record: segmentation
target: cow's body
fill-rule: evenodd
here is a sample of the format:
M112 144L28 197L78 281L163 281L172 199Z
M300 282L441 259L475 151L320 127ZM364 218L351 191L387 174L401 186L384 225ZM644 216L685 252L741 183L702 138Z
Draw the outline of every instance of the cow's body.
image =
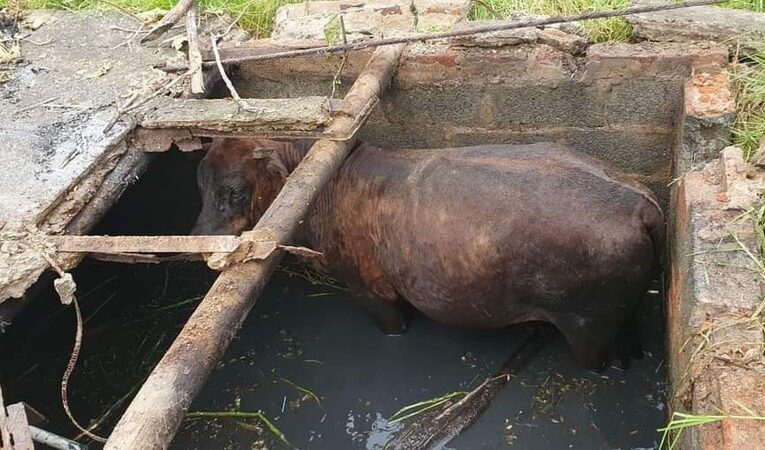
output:
M663 224L661 210L645 188L593 159L577 156L554 144L498 145L436 150L383 150L362 144L357 147L312 209L304 225L302 238L306 244L323 253L326 267L345 282L386 333L400 333L406 328L398 303L403 298L432 319L448 324L472 327L499 327L525 321L540 320L554 323L568 339L581 365L598 369L607 359L623 323L649 287L660 249ZM249 226L253 225L278 191L264 183L283 183L283 178L264 175L265 171L288 173L295 167L307 146L280 143L281 148L259 150L261 168L251 167L250 184L255 193ZM268 141L216 141L206 159L237 158L234 153L272 146ZM206 229L201 218L196 233L217 233L221 227Z

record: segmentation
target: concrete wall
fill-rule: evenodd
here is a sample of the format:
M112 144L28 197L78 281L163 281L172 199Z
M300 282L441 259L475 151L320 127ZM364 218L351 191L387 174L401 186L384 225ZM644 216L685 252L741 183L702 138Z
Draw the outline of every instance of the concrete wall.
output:
M656 191L666 206L668 197L666 185L672 177L675 150L680 148L687 78L695 71L719 72L727 64L728 48L714 44L601 44L589 46L585 55L575 55L541 43L496 46L489 40L477 46L418 45L410 48L395 78L392 86L360 133L361 138L384 147L429 148L497 143L522 143L553 141L566 144L574 149L603 159L626 172L634 174ZM247 64L240 68L238 86L241 96L259 98L329 95L339 58L309 59ZM350 85L370 53L361 53L348 58L339 95Z
M671 258L669 291L667 295L668 355L670 391L668 396L671 410L701 415L728 414L748 416L749 411L765 411L765 363L761 313L758 309L762 304L762 281L756 261L750 255L759 255L755 225L747 211L761 203L758 195L765 185L765 174L745 165L741 149L728 146L719 158L701 168L692 170L683 175L673 184L669 243ZM685 433L679 449L727 449L762 448L765 437L765 427L760 421L728 420L691 429Z
M411 46L390 89L361 132L361 137L380 146L421 148L498 143L559 142L604 160L643 181L657 193L667 212L669 253L667 305L668 353L671 411L707 414L729 413L746 415L745 407L761 412L765 409L765 359L761 317L754 316L762 302L761 283L754 260L741 250L741 245L757 254L758 245L752 220L744 213L757 204L765 175L749 173L739 150L731 147L720 156L729 139L729 125L735 114L734 97L726 71L728 47L709 43L594 44L578 55L539 43L497 46L488 38L486 47ZM338 59L306 60L241 66L240 93L262 98L329 94ZM730 420L686 431L680 449L759 448L765 440L765 428L756 422ZM369 53L349 57L341 88L348 88L368 57Z

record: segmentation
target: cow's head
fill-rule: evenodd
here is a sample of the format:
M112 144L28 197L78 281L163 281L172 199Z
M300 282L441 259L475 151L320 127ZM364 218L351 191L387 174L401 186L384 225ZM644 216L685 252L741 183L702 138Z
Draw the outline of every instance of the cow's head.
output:
M200 163L197 170L197 179L202 201L202 209L191 232L196 235L238 234L254 226L276 196L286 180L288 172L281 158L280 148L290 144L262 139L237 139L225 138L214 140L207 153Z

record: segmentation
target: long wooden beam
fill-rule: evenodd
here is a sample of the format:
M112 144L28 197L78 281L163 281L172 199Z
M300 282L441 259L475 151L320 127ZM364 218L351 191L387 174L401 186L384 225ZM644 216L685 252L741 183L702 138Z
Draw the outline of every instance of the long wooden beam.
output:
M196 4L192 4L189 8L186 14L186 24L188 51L189 68L192 72L190 83L190 89L192 94L202 94L205 90L205 78L202 65L203 59L200 47L198 24L198 13Z
M283 251L277 250L262 260L253 260L231 266L220 275L167 352L152 372L116 426L104 447L106 450L163 449L168 447L193 399L237 332L282 256ZM313 202L325 185L339 169L350 151L349 141L319 140L311 149L289 178L280 193L253 230L254 235L260 232L276 238L278 243L288 243ZM345 116L335 119L330 127L339 133L352 137L357 121L355 117L376 100L388 84L397 66L405 45L395 45L377 49L345 98Z

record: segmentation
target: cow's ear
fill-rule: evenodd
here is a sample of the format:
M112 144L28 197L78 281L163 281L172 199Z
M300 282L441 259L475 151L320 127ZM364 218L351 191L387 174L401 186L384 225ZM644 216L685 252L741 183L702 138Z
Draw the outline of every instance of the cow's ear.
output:
M287 169L284 163L277 152L271 152L267 159L266 166L266 170L273 175L278 178L281 182L283 184L289 174Z
M288 173L286 167L281 159L278 151L274 149L270 149L258 148L258 149L253 150L251 157L260 163L265 163L265 169L272 175L283 179L287 179Z
M266 210L273 200L278 194L286 181L288 174L286 167L280 157L278 152L274 151L260 150L257 156L253 156L257 162L256 170L251 172L251 176L254 177L251 181L255 189L251 206L253 223L257 223L260 217Z

